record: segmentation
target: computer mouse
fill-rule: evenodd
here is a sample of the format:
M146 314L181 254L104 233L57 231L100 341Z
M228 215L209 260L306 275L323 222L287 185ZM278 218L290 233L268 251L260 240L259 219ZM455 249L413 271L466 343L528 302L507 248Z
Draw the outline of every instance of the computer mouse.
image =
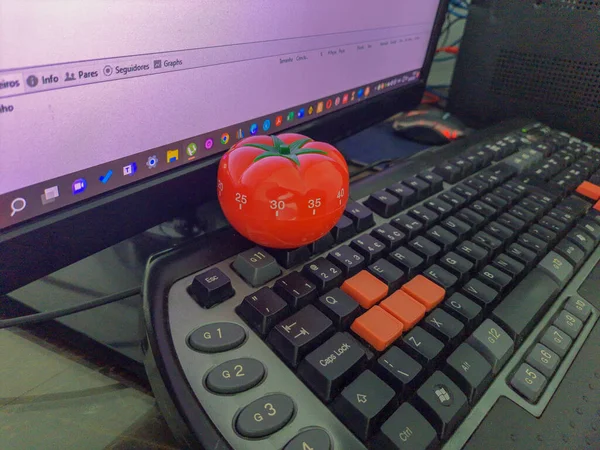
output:
M404 113L399 114L393 117L393 128L404 137L412 141L430 145L442 145L463 137L467 134L468 130L466 126L458 119L449 113L436 109L420 109Z

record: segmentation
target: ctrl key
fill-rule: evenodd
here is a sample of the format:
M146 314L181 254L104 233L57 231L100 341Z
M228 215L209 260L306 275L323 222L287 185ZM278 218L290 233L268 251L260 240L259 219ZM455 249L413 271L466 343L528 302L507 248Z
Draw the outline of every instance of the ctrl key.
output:
M435 430L427 420L410 404L404 403L398 408L386 422L382 425L380 433L374 439L374 444L372 448L387 450L407 449L416 450L432 450L438 447L439 442Z

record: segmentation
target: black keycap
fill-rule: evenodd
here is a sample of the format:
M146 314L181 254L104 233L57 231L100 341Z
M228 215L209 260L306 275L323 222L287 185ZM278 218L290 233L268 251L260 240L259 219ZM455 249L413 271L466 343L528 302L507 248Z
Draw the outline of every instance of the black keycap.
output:
M431 264L439 255L442 251L441 247L422 236L419 236L411 241L410 241L408 245L410 249L424 258L426 266L427 265Z
M494 153L484 148L479 148L473 153L482 159L483 161L483 167L490 165L494 158Z
M556 201L559 200L557 196L550 193L544 192L533 192L528 198L544 206L546 211L553 206Z
M345 241L349 239L356 234L356 229L351 219L346 216L342 216L336 224L331 231L331 233L336 243L340 243Z
M447 270L458 278L458 282L461 283L465 281L470 275L470 273L474 268L474 264L465 258L464 258L453 252L451 252L440 258L439 263L441 267Z
M278 431L286 425L292 418L294 414L295 408L293 400L285 394L270 394L256 400L243 408L237 417L235 425L237 431L241 436L249 438L261 438L272 434Z
M280 275L281 270L274 257L261 248L254 247L237 255L232 265L233 269L247 282L252 286L257 287L262 285Z
M457 236L459 240L463 240L470 235L472 229L470 225L460 220L454 216L452 216L440 222L440 225Z
M435 308L430 314L425 317L421 323L424 329L428 331L434 336L441 341L448 347L454 347L461 339L464 331L464 327L463 323L440 308Z
M546 242L551 246L555 244L558 238L557 234L540 225L536 224L530 227L528 231L531 235L540 239Z
M479 193L474 189L468 186L464 183L461 183L453 188L452 191L453 192L461 196L462 197L467 199L467 203L472 201L479 196Z
M547 383L547 378L536 369L525 363L523 363L514 375L510 382L511 386L531 403L535 403L542 394Z
M515 203L521 196L521 195L503 187L498 187L493 191L491 192L495 195L503 199L510 205Z
M476 171L482 169L485 165L485 159L478 155L473 153L474 154L469 154L464 157L466 160L470 162L473 167L473 170Z
M543 335L540 340L541 344L542 344L557 354L563 359L571 346L573 341L568 335L561 330L554 326L550 326Z
M482 308L474 302L460 293L455 293L443 302L442 307L450 314L464 323L467 331L474 329L482 321Z
M382 426L380 432L373 440L373 449L398 449L429 450L438 448L438 439L436 431L431 425L413 406L408 403L403 403Z
M473 300L481 306L487 311L499 300L499 293L487 285L476 279L472 279L462 288L461 292L469 298Z
M476 191L478 195L482 195L490 189L490 186L486 183L476 178L472 178L465 181L464 184L469 187Z
M387 251L392 251L399 247L406 239L406 235L402 232L390 224L386 223L374 229L371 234L374 237L379 241L384 244Z
M236 294L232 286L231 281L219 268L212 268L198 275L194 278L192 283L188 288L189 293L199 305L205 308L209 308L230 298Z
M528 233L520 235L517 241L520 244L536 253L536 257L539 258L547 252L548 248L548 244L545 242Z
M543 227L555 233L560 236L564 235L569 227L566 224L551 217L547 215L540 219L539 224Z
M438 225L437 225L429 229L426 233L426 237L441 247L443 252L447 251L454 247L458 240L458 237L444 228Z
M500 197L492 193L488 193L481 198L481 202L482 201L498 211L504 210L508 205L508 201L507 201Z
M373 433L385 419L387 414L397 406L394 397L394 391L371 371L367 370L345 388L333 403L332 408L336 416L360 439L364 441L370 438Z
M490 319L486 319L467 339L467 343L474 348L485 357L492 367L492 373L495 374L499 372L502 367L509 359L514 349L514 342L502 327L498 325Z
M542 217L545 212L546 208L541 204L534 201L529 198L525 198L519 202L518 206L523 208L534 214L536 220Z
M334 331L332 321L312 305L308 305L274 327L268 335L267 341L281 357L285 362L294 367L296 367L302 358L322 343L332 335Z
M402 214L390 222L391 225L398 229L406 235L409 239L415 237L423 228L423 224L419 221L407 215Z
M269 288L264 287L254 293L246 297L238 307L236 311L251 327L264 337L268 334L272 327L289 314L289 306L283 299Z
M304 276L311 282L315 284L319 292L329 291L335 287L340 286L344 280L342 270L329 261L323 258L318 258L309 264L305 265L303 271Z
M439 215L442 220L452 213L453 209L452 205L442 200L438 197L427 201L424 204L425 207L435 212Z
M434 168L433 171L440 176L447 182L452 184L462 179L463 177L462 172L460 168L450 163L446 163L441 165Z
M464 208L458 211L455 215L458 219L468 224L472 227L474 231L483 225L486 221L485 217L479 214L468 208Z
M257 360L252 358L238 358L223 363L211 369L206 378L205 382L208 390L218 394L234 394L246 391L255 386L264 378L265 372L265 368L263 364Z
M399 212L402 208L401 200L389 192L384 190L374 192L365 202L365 205L382 217L388 218Z
M435 283L444 288L447 294L452 294L454 291L458 282L458 277L457 277L446 270L437 265L433 265L427 269L423 273L423 275Z
M554 298L555 294L559 291L559 287L552 277L539 269L533 269L502 301L493 311L494 320L497 320L509 334L512 339L518 342L524 338L538 322L539 319Z
M526 271L529 271L533 266L537 258L536 253L526 248L519 244L512 244L506 249L506 253L510 256L524 264L526 268Z
M510 181L505 183L502 187L506 189L510 190L522 197L527 191L527 186L522 183L518 181Z
M280 265L287 269L291 268L295 266L303 263L309 260L311 256L311 251L308 246L304 246L299 248L291 249L278 249L268 248L268 252L275 258ZM329 237L331 235L328 233Z
M563 331L573 339L577 338L583 327L583 323L579 318L575 317L565 310L563 310L555 319L553 323L554 326Z
M566 235L569 241L574 243L578 246L585 252L586 256L590 254L595 247L595 245L591 237L584 231L581 228L577 227Z
M188 339L188 345L195 350L204 353L218 353L227 351L238 347L246 340L246 333L243 327L235 323L220 322L204 325L198 328L191 333Z
M307 356L301 363L298 370L298 375L313 391L323 402L328 402L336 396L347 383L363 370L367 357L365 350L349 333L337 333Z
M402 349L414 358L426 368L431 368L440 356L444 348L444 344L423 329L422 327L416 326L402 337Z
M596 245L600 240L600 225L593 220L590 220L585 218L578 222L577 226L589 235L593 240Z
M440 194L439 198L452 206L453 210L456 210L464 206L467 202L465 198L457 194L450 191L447 191Z
M414 190L403 183L399 182L394 184L386 189L400 199L402 208L409 206L417 202L417 194Z
M502 249L503 245L503 242L485 232L478 232L471 238L474 243L488 250L492 256Z
M467 414L469 410L468 402L466 397L456 384L440 371L436 371L417 391L413 401L417 409L421 411L427 419L437 430L441 439L447 439L457 427Z
M312 302L317 296L317 287L297 272L291 272L291 273L281 278L275 282L274 287L275 292L289 304L292 309L299 309Z
M461 389L467 397L469 403L472 405L477 401L492 381L492 368L485 358L469 345L463 342L446 360L446 367L444 370L448 375Z
M407 280L406 274L396 266L384 259L381 259L368 266L368 271L388 286L388 293L392 293L399 289L403 283Z
M404 397L408 396L420 382L424 373L420 364L397 347L392 346L378 359L373 369L377 375L395 390L399 394Z
M328 259L337 266L341 268L344 273L345 277L350 277L356 274L365 267L366 263L364 257L348 246L344 244L328 254Z
M460 169L461 171L462 177L464 177L468 176L472 174L474 170L473 165L466 159L462 157L455 157L457 158L453 158L448 161L449 163L454 165Z
M474 270L478 269L484 265L490 257L490 252L486 249L470 241L465 241L456 247L456 253L470 261L474 264Z
M519 219L524 221L527 225L532 223L534 222L536 218L535 214L517 205L517 206L511 208L510 211L511 214Z
M541 372L546 377L551 377L558 368L560 361L560 357L549 349L543 345L538 343L531 351L526 358L526 362Z
M520 279L525 273L525 265L511 257L506 254L501 254L494 260L492 264L499 269L506 273L512 277L516 280Z
M421 271L425 264L425 262L423 258L405 247L401 247L389 255L389 260L395 265L399 267L404 271L408 278L411 278Z
M417 196L417 201L422 200L430 195L430 184L422 179L415 177L411 177L402 181L403 183L408 186L416 192Z
M495 267L491 265L487 265L478 273L477 278L481 281L489 286L493 289L501 294L507 290L511 286L513 281L513 277Z
M339 330L343 330L348 329L354 320L361 312L359 305L354 299L340 289L336 288L319 297L318 301L314 305L320 310L332 321L334 326Z
M480 200L476 200L478 201L473 202L469 208L484 217L487 221L491 220L498 215L501 211L496 209Z
M386 248L384 244L372 236L370 235L362 235L352 240L351 247L359 253L365 258L366 264L370 264L375 261L381 258Z
M358 232L364 231L374 225L374 219L373 212L367 207L355 201L350 201L347 205L345 209L344 214L351 219L355 226Z
M425 171L418 174L417 177L429 183L430 187L430 194L434 194L441 191L443 188L443 177L440 176L433 172Z
M420 221L427 228L428 228L437 222L440 218L439 214L429 209L422 206L420 206L412 209L408 212L410 216Z
M585 255L584 251L575 244L568 240L565 239L558 243L554 250L565 258L577 269L579 268L585 259Z
M496 221L490 223L485 227L484 231L491 236L496 238L501 241L503 246L511 243L517 233Z
M581 217L583 215L587 213L591 206L591 204L584 200L575 196L570 196L557 205L557 209L564 211L577 217Z

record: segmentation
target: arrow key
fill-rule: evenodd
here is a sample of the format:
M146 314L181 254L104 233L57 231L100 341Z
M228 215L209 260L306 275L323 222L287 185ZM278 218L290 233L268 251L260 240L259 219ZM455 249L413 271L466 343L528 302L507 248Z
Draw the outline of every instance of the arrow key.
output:
M372 372L368 369L342 391L341 395L337 397L332 406L335 414L356 436L364 441L368 439L388 415L397 405L394 399L394 390L387 385Z

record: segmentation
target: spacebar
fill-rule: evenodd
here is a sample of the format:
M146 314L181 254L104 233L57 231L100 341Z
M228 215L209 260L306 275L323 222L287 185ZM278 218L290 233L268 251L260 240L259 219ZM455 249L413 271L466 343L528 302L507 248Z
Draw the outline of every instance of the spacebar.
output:
M546 310L549 304L560 290L558 284L548 275L540 269L535 268L513 289L495 309L493 312L494 319L504 326L505 330L516 342L520 342L531 330L537 323L537 321Z

